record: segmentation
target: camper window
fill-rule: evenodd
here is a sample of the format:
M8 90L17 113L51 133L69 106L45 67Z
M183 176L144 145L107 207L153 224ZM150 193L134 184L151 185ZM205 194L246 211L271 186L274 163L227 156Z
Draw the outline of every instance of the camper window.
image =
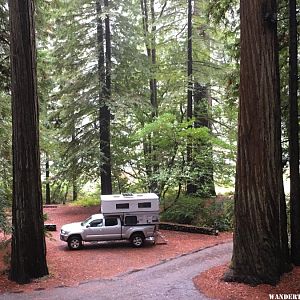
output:
M151 208L151 202L141 202L143 203L138 203L138 208Z
M129 203L119 203L121 204L116 204L116 209L129 209Z
M125 219L125 224L128 225L135 225L139 222L137 222L137 217L135 216L126 216Z

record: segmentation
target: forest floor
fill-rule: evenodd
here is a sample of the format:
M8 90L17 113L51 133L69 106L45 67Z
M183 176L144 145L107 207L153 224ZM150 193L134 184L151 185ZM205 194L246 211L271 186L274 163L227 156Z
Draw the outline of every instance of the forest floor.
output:
M232 240L232 233L222 233L218 236L214 236L170 231L160 231L167 240L167 244L159 244L154 246L149 244L139 249L132 248L128 242L102 243L96 245L88 244L81 251L69 251L66 242L60 241L59 236L60 227L64 224L77 221L82 221L92 214L98 212L99 207L58 206L45 208L44 212L48 215L46 223L56 224L58 231L49 233L46 239L47 247L47 261L50 275L34 281L26 285L19 285L8 280L7 275L8 264L3 263L3 257L6 253L4 249L0 250L0 294L6 292L20 293L65 286L75 286L82 282L103 278L110 278L124 273L142 269L176 257L215 245L227 242ZM221 279L228 265L216 267L198 275L194 280L195 286L208 297L216 299L230 299L234 300L247 299L269 299L268 294L300 294L300 267L296 268L291 272L284 275L278 286L260 285L256 287L233 283L225 283ZM2 237L0 232L0 241Z
M63 224L80 221L84 220L92 214L99 212L99 207L60 206L43 208L47 216L46 224L56 224L58 230L54 232L49 232L46 239L47 249L47 261L50 275L37 280L33 280L30 284L22 285L17 284L8 280L7 275L7 270L10 265L3 263L4 249L0 250L0 293L11 292L15 293L26 292L65 286L75 286L82 282L102 278L111 278L120 274L145 268L184 254L188 253L232 240L232 233L222 233L217 236L170 231L162 230L160 231L167 241L167 244L158 244L154 246L149 243L142 248L135 249L127 242L104 242L97 244L86 244L82 250L78 251L70 251L67 246L67 243L60 241L59 236L60 229Z
M254 299L263 300L272 299L269 295L273 295L275 299L300 299L300 267L296 267L290 272L283 275L281 281L275 286L263 284L253 287L245 284L233 283L228 283L221 280L228 267L228 263L227 265L218 266L208 270L200 274L194 279L194 283L200 292L213 299L228 300L250 300Z

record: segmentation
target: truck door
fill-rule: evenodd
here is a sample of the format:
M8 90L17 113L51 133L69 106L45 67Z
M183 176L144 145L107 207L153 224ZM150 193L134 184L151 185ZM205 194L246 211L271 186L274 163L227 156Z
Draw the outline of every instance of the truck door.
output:
M115 217L105 217L104 220L104 225L101 232L103 241L104 240L114 240L121 239L121 222L119 218Z
M83 235L84 240L88 241L92 241L101 240L102 233L103 227L103 219L97 219L92 221L91 221L84 230Z

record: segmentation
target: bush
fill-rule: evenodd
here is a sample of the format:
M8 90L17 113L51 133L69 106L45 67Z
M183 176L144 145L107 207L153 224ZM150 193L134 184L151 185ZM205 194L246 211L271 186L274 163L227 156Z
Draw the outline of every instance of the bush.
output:
M9 224L6 213L6 209L8 205L8 200L6 196L4 191L3 191L0 186L0 231L4 232L6 234L11 232L11 227Z
M233 228L233 205L234 203L232 199L226 199L224 200L216 200L208 206L205 209L203 213L204 217L202 224L204 226L213 227L219 230L219 231L223 231L232 230Z
M78 200L77 200L74 202L72 202L72 205L81 206L87 207L92 206L100 205L99 191L98 191L91 193L87 193L81 194L78 196Z
M231 230L233 227L233 199L227 199L221 200L217 198L215 199L203 199L196 197L180 197L170 208L165 211L161 213L161 219L162 221L201 226L206 227L213 227L221 231Z
M184 224L193 224L193 222L203 207L203 202L200 198L194 197L188 197L184 196L186 197L181 197L169 208L161 214L161 220L164 221L177 223Z

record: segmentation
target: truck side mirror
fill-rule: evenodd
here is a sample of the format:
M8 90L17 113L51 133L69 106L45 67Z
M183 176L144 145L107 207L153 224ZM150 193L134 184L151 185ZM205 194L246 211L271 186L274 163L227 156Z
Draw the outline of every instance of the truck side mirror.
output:
M89 228L90 226L90 224L86 225L86 228Z

